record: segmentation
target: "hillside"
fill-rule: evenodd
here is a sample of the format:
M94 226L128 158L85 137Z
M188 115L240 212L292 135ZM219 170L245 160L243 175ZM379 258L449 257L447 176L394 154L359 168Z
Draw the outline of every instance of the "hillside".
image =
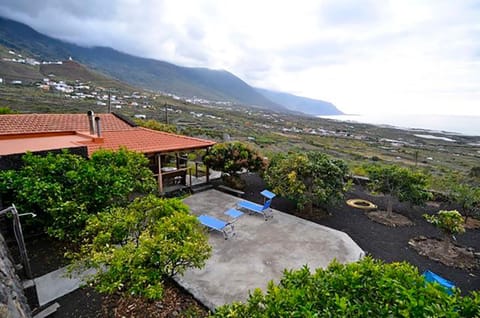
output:
M34 81L41 80L43 77L38 68L33 66L17 63L7 62L0 59L0 78L4 78L6 82L7 81L17 80L26 81Z
M0 18L0 43L17 51L28 53L39 59L58 60L65 60L71 57L75 60L96 70L132 85L154 90L166 92L187 97L194 97L215 100L231 101L237 103L275 110L285 110L285 108L273 102L262 95L242 80L227 71L220 71L201 68L188 68L161 61L137 57L104 47L96 47L88 48L65 42L40 34L28 26L8 19Z
M15 80L20 80L26 83L40 81L44 78L48 77L52 77L57 80L72 81L78 80L84 82L90 82L98 86L103 86L107 88L113 88L127 90L135 90L135 88L124 83L106 76L98 72L94 71L75 61L64 61L60 64L40 64L32 65L32 64L9 61L3 59L19 59L20 54L24 60L32 57L31 56L15 52L16 56L7 52L11 51L4 46L0 44L0 78L2 78L7 82Z
M45 77L51 74L55 75L58 79L75 80L94 83L99 86L103 86L109 88L117 88L129 90L133 90L136 89L120 81L113 79L102 74L91 70L79 63L75 61L63 61L63 64L50 64L40 65L39 70L41 74Z
M329 102L298 96L291 94L273 91L264 89L256 88L258 92L274 102L281 104L288 108L289 110L301 112L307 114L316 116L321 115L338 115L343 114L336 106Z

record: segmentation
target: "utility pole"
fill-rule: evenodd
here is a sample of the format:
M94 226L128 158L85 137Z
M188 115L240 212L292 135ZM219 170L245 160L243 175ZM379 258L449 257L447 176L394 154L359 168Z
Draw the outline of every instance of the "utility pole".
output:
M169 123L168 120L168 110L167 105L168 107L167 103L164 104L165 118L165 124L169 125L167 124Z
M107 103L108 109L108 113L111 113L111 92L112 91L108 90L108 105Z

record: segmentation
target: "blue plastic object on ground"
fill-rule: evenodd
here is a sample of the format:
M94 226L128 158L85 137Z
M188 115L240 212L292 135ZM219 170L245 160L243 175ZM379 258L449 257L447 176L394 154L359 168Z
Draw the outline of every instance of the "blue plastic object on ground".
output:
M454 283L448 280L447 280L440 276L428 270L427 270L423 273L422 277L423 276L426 282L431 283L437 282L439 284L444 288L447 294L452 295L453 293L453 288L455 287Z

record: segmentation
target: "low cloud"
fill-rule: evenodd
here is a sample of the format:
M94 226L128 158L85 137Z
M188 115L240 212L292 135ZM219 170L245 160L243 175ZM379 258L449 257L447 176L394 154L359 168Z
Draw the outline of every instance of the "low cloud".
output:
M329 0L325 1L307 0L299 2L259 1L247 0L237 1L206 0L189 2L142 0L85 1L61 0L28 1L24 0L3 0L0 6L0 15L28 24L42 33L77 44L91 46L109 46L124 52L183 65L228 70L251 84L331 101L347 112L379 112L446 113L454 111L480 115L480 111L474 103L480 93L480 32L478 21L480 7L476 1L427 0L421 1Z

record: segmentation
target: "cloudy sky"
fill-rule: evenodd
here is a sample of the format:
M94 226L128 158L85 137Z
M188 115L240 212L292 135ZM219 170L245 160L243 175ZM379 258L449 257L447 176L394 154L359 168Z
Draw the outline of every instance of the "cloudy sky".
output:
M42 33L79 44L109 46L124 52L167 61L186 66L197 66L228 70L252 85L330 101L346 113L388 113L480 115L480 0L306 0L256 0L164 0L82 0L1 0L0 15L28 24Z

